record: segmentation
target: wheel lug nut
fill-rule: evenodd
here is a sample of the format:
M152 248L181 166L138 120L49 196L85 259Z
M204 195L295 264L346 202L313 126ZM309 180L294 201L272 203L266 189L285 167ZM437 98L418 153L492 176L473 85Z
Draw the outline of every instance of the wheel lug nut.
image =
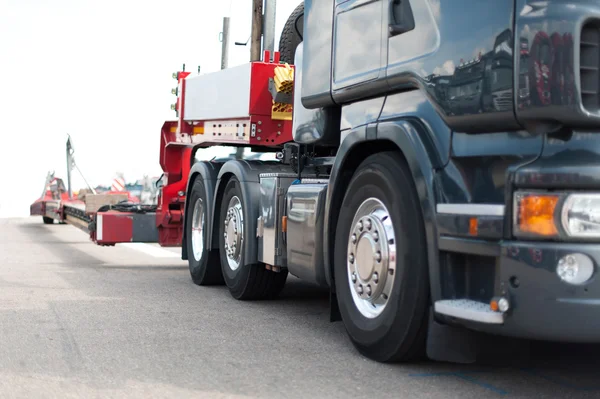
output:
M348 259L348 260L350 263L354 263L355 259L354 255L353 254L349 254Z
M351 240L353 244L356 243L357 239L357 238L356 234L353 234Z
M367 296L369 296L370 297L372 293L371 286L369 285L367 285L366 290Z
M363 225L362 221L359 221L357 225L358 228L361 232L363 229Z
M372 224L370 220L368 218L365 223L365 228L366 226L367 230L370 230L372 226Z
M374 240L376 243L379 239L378 231L374 231L372 234Z
M363 287L364 286L360 285L357 287L357 291L359 295L362 295L363 293Z
M376 272L375 271L372 278L374 283L377 284L379 279L378 273Z
M381 254L382 253L378 251L375 256L376 261L379 262L380 262L382 258Z
M352 273L352 274L351 278L353 283L356 283L357 280L356 273Z

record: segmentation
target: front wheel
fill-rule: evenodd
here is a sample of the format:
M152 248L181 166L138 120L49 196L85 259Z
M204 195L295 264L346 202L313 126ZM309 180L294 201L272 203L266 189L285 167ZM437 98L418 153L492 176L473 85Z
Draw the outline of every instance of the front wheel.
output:
M341 315L348 334L355 347L364 355L374 360L385 362L413 360L424 355L429 295L428 269L424 225L414 183L404 160L396 152L385 152L370 156L359 166L347 189L340 212L336 231L334 263L335 284Z
M54 224L54 219L50 217L43 216L43 223L47 225Z

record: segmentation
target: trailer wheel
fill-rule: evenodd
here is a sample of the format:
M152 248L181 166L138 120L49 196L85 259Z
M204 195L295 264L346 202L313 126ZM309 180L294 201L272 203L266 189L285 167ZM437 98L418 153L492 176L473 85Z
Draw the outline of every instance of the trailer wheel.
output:
M428 317L429 289L425 233L423 220L415 186L407 166L398 153L385 152L373 155L364 160L355 173L349 185L340 211L335 240L334 274L339 306L344 324L351 341L362 354L374 360L385 362L414 360L424 354Z
M54 219L49 217L43 216L43 223L48 225L50 224L54 224Z
M252 237L251 232L247 231L247 223L244 223L244 199L241 191L240 182L233 176L226 185L221 203L220 222L220 247L221 267L225 282L231 294L235 299L244 300L272 298L278 296L285 284L288 272L284 269L280 272L274 272L266 269L264 264L260 263L245 265L243 257L244 253L243 249L245 237Z
M194 182L191 190L189 203L191 208L186 214L187 219L186 224L186 243L189 256L188 261L191 277L194 283L198 285L214 285L223 284L223 278L219 262L219 250L208 248L206 244L207 240L207 235L211 233L207 230L206 197L206 191L202 179L198 178Z
M288 18L281 33L279 45L280 61L285 63L294 64L296 49L303 39L304 7L304 2L300 3Z

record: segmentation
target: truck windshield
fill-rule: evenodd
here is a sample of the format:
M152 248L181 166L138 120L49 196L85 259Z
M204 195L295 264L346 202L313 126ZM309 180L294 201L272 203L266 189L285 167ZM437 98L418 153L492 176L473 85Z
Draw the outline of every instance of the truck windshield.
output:
M512 70L509 68L499 68L492 71L492 78L491 87L493 92L500 90L510 89L512 86Z

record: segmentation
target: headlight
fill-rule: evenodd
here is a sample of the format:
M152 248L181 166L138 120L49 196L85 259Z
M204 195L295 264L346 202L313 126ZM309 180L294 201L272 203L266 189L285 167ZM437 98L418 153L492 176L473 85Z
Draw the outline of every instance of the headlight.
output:
M514 193L513 202L513 234L518 237L561 238L600 239L600 193L581 193L529 191L519 191Z
M563 228L568 235L572 237L580 237L593 238L600 237L600 194L570 194L567 198L563 206L561 220Z

